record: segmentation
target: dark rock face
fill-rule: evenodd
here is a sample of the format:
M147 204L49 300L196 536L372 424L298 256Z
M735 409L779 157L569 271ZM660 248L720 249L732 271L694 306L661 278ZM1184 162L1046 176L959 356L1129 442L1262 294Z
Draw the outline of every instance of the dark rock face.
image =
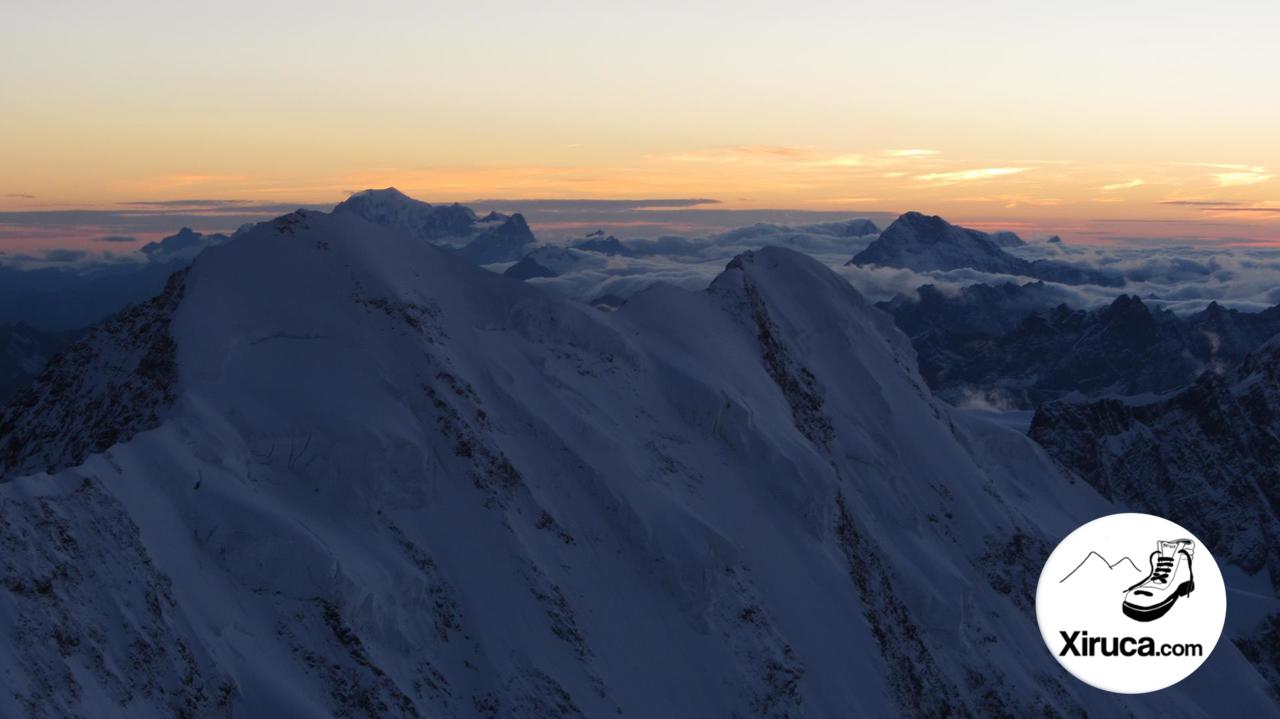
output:
M853 257L848 264L857 266L874 265L905 268L917 271L941 271L969 268L992 273L1030 277L1067 284L1092 284L1106 286L1123 286L1124 278L1112 274L1051 260L1028 261L1007 252L1003 248L1025 244L1012 233L991 234L954 225L939 217L910 212L898 218L867 248Z
M1052 457L1110 498L1138 510L1176 519L1213 546L1215 553L1251 573L1266 570L1274 583L1280 582L1280 454L1280 342L1272 341L1250 356L1234 371L1224 375L1206 374L1178 394L1147 404L1127 404L1114 399L1084 404L1053 402L1040 407L1033 420L1029 435L1046 448Z
M41 374L0 408L0 477L42 471L51 472L81 463L89 454L101 451L159 423L161 413L174 401L177 377L174 341L169 330L172 314L182 297L187 270L174 273L164 291L151 301L129 307L53 358Z
M1214 303L1200 313L1184 317L1149 307L1137 297L1122 295L1109 306L1091 311L1073 310L1064 305L1019 312L1047 303L1055 296L1041 284L991 286L979 285L965 288L958 298L948 298L932 287L921 287L917 301L900 297L879 306L894 316L897 324L911 338L918 354L922 376L939 395L951 401L975 394L1009 406L1028 408L1066 396L1133 395L1168 392L1187 384L1203 371L1221 372L1241 361L1252 350L1280 330L1280 307L1254 314L1224 309Z
M823 411L823 393L813 373L791 357L785 344L778 339L778 330L770 316L767 304L747 274L743 272L741 288L742 297L739 308L750 317L760 348L762 358L768 374L779 387L791 408L796 429L817 446L829 451L834 432L830 418ZM726 270L741 270L743 265L756 262L756 253L748 252L740 255L727 265Z

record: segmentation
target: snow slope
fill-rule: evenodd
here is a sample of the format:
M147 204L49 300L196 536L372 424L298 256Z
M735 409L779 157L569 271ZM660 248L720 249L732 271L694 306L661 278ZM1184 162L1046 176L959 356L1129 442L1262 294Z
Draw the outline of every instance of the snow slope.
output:
M8 407L12 427L46 429L12 446L6 466L51 469L0 484L0 631L0 714L41 716L866 716L1113 715L1210 716L1226 697L1246 716L1276 712L1260 676L1226 640L1191 680L1157 696L1127 697L1093 691L1064 674L1043 645L1033 617L1033 589L1048 548L1079 523L1115 509L1084 483L1069 483L1027 437L960 415L929 396L906 337L843 280L813 259L776 247L739 255L703 293L656 285L607 314L484 270L428 243L349 215L300 212L264 224L197 257L164 319L146 313L93 346L99 356L42 375L26 408ZM171 338L175 372L137 380L147 391L117 393L113 412L156 420L123 427L116 445L85 457L52 419L99 401L101 387L135 386L134 353ZM109 382L68 389L74 378L108 371Z

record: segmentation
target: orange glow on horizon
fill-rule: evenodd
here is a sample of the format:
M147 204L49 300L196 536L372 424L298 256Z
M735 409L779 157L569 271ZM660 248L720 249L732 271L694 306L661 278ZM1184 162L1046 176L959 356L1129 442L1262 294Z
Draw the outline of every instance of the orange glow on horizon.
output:
M128 202L200 199L327 204L369 187L393 186L432 203L484 198L623 199L662 197L713 197L725 208L782 208L896 212L909 209L998 222L1090 219L1219 222L1255 234L1280 229L1280 95L1266 90L1280 74L1280 54L1273 49L1280 4L1260 4L1249 13L1227 13L1186 1L1111 3L1095 0L1032 7L1008 0L966 6L923 0L871 5L818 1L784 11L774 2L743 0L728 14L716 5L658 0L640 4L588 4L555 0L535 5L489 0L447 6L394 0L372 5L324 8L294 0L235 0L174 10L153 0L65 11L56 3L15 3L0 31L0 97L0 211L118 207Z

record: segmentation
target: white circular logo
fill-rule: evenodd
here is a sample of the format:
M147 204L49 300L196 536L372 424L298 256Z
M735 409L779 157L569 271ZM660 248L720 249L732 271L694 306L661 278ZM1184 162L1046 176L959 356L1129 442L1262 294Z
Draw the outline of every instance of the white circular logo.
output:
M1131 513L1106 516L1083 525L1066 537L1048 557L1037 586L1036 609L1040 631L1051 653L1075 677L1097 688L1117 693L1145 693L1169 687L1193 673L1213 650L1222 632L1226 610L1225 588L1219 568L1207 549L1197 538L1177 524L1153 515Z

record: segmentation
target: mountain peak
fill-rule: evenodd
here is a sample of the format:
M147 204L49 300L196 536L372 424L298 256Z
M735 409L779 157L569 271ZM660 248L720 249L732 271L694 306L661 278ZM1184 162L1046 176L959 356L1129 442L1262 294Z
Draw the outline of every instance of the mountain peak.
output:
M370 222L402 232L423 242L458 249L467 258L481 264L519 260L526 248L536 240L524 217L518 213L508 216L492 212L481 218L470 208L458 203L435 205L408 197L393 187L379 190L366 190L355 194L333 208L334 215L354 215Z
M989 273L1033 277L1065 284L1094 284L1106 286L1123 286L1124 278L1118 275L1052 260L1029 261L1010 253L1003 248L1024 244L1014 233L1001 233L997 236L952 224L941 217L912 211L904 213L864 250L856 255L846 264L860 266L873 265L904 268L919 272L942 271L969 268Z
M1131 310L1139 308L1146 309L1146 305L1139 296L1125 293L1121 293L1110 305L1113 310Z
M379 189L375 188L368 188L351 194L348 198L361 197L366 197L392 199L409 200L420 202L419 200L414 200L393 186Z
M986 233L954 225L940 217L912 211L902 215L886 228L872 244L852 258L850 265L876 265L907 268L918 271L946 270L968 267L996 273L1030 275L1030 263L1007 253Z

